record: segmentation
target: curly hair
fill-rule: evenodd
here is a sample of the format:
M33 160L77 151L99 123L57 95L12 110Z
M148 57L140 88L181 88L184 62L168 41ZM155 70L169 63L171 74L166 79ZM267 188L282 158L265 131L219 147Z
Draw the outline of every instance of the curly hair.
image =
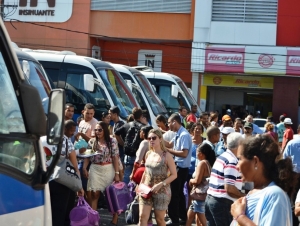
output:
M195 128L198 126L200 126L202 131L204 130L203 126L200 122L196 122L198 123L195 123L191 126L190 131L193 132L194 132Z
M274 127L274 126L271 122L267 122L264 126L267 132L268 131L273 131Z
M284 159L279 159L281 158L278 144L268 135L264 134L257 136L248 138L244 140L242 144L243 148L243 155L246 159L251 160L256 156L262 163L264 167L263 173L264 177L274 182L285 191L290 195L294 192L294 190L296 179L296 175L293 170L292 162L290 158Z

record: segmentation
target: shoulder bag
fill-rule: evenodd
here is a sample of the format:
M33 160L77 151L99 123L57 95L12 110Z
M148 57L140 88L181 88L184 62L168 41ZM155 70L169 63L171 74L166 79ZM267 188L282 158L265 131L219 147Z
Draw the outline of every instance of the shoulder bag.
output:
M191 199L201 201L205 201L207 195L207 191L209 187L209 177L207 178L203 178L199 185L195 186L193 186L192 191L190 193ZM211 168L205 159L205 162L208 168L209 176L211 172Z
M52 178L57 182L67 187L76 192L82 189L82 184L81 179L77 174L75 169L68 157L68 141L66 138L66 151L65 156L60 156L60 159L58 163L54 169L54 172Z

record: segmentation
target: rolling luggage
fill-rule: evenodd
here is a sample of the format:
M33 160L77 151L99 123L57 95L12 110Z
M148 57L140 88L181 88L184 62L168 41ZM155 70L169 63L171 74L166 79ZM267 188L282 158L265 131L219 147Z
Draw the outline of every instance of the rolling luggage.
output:
M105 189L105 195L109 212L113 214L116 213L118 213L119 214L127 209L127 205L131 202L131 200L127 184L123 182L118 182L120 183L114 183L109 186Z

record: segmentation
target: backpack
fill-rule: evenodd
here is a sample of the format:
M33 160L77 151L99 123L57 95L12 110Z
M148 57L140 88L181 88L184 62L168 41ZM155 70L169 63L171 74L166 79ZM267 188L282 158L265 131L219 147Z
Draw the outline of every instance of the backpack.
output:
M129 130L127 132L124 143L124 153L129 156L136 156L136 151L137 151L142 140L140 137L140 130L143 125L141 123L137 122L131 122L129 123L130 127Z

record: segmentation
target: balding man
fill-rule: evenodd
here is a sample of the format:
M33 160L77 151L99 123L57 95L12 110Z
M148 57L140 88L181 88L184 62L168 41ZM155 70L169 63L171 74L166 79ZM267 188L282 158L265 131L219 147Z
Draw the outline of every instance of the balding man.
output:
M252 115L248 115L245 119L246 122L248 122L252 123L253 127L253 131L252 134L254 135L259 134L263 134L263 131L254 123L253 122L253 117Z

